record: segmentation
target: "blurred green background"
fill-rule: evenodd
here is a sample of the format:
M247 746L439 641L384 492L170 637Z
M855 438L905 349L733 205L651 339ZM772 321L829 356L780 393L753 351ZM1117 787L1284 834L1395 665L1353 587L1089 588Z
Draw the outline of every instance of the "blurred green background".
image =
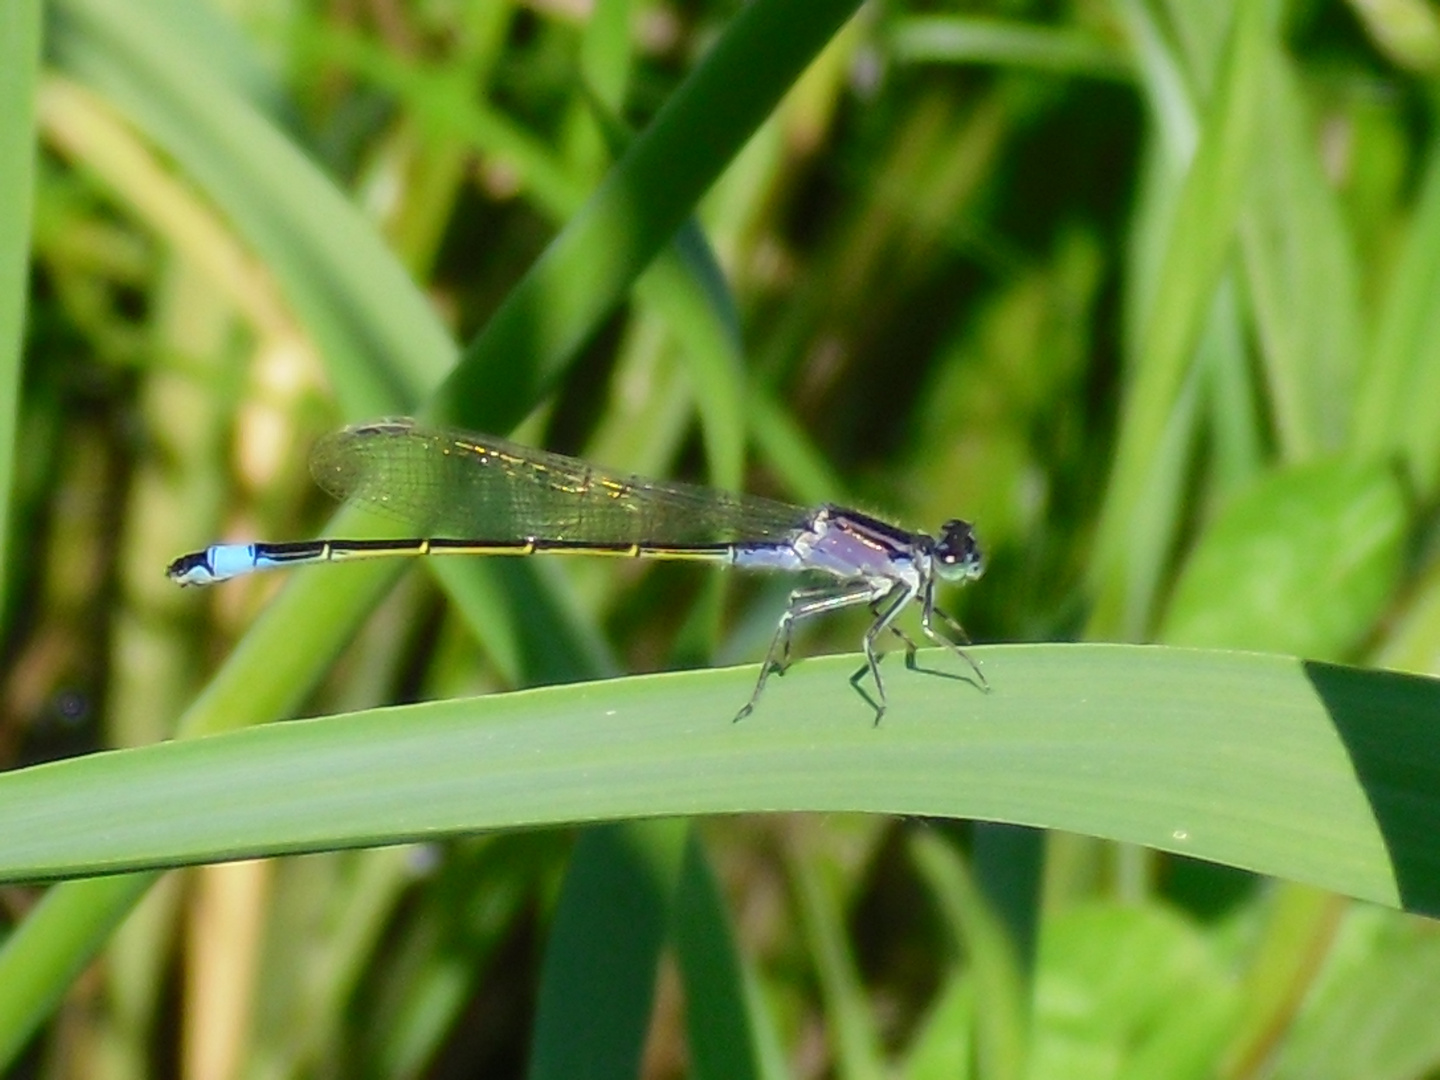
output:
M1440 161L1434 131L1440 12L1424 0L1258 3L1085 0L954 5L622 0L337 0L331 3L13 0L0 15L0 258L0 445L9 446L0 766L171 737L255 722L617 674L759 661L790 582L598 561L400 571L322 569L291 586L275 575L184 594L163 579L166 561L217 538L309 538L333 512L308 479L307 449L325 430L369 416L416 413L617 466L811 503L845 501L924 530L954 515L974 521L989 562L983 581L944 598L977 642L1127 641L1254 649L1431 674L1440 654L1440 571L1433 531L1440 466ZM325 854L110 882L119 929L88 928L107 948L34 1039L0 1001L0 1039L20 1076L592 1076L1440 1076L1440 939L1426 920L1234 870L1069 835L875 817L756 817L706 821L686 837L662 826L491 835L417 849ZM603 948L663 924L615 867L629 858L707 887L738 948L707 959L641 942L606 969ZM238 644L275 672L264 687L209 680ZM804 634L800 652L854 651L864 613ZM0 934L21 925L38 892L7 887ZM687 1013L707 977L736 1017Z

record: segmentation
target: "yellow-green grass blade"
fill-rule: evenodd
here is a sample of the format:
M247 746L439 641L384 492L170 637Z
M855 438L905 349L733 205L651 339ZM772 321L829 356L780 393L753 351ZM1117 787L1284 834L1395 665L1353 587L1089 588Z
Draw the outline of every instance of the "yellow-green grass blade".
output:
M1241 7L1238 11L1214 102L1176 204L1167 243L1159 255L1153 292L1137 341L1136 368L1129 374L1111 477L1102 510L1090 580L1096 601L1088 622L1091 636L1137 638L1147 635L1157 588L1177 524L1178 482L1190 437L1193 352L1232 250L1234 229L1240 217L1257 146L1269 30L1259 8Z
M36 0L20 0L0 7L0 113L0 568L9 568L8 554L15 434L28 287L35 156L34 140L36 83L41 51L41 4ZM6 606L6 575L0 575L0 614Z
M1271 655L1131 646L1007 646L974 649L993 687L987 695L963 680L962 665L944 653L922 652L920 672L889 664L890 709L880 724L848 682L855 656L808 661L772 682L755 714L739 724L729 720L754 676L754 667L631 678L329 717L59 762L0 775L0 879L19 880L86 875L248 856L422 840L470 831L657 816L766 811L860 811L1006 821L1067 830L1178 852L1423 912L1440 912L1440 681L1318 664Z
M886 39L893 59L905 63L973 64L1014 67L1080 77L1130 82L1135 75L1128 54L1084 30L1038 26L1030 22L977 16L945 15L908 15L894 19Z

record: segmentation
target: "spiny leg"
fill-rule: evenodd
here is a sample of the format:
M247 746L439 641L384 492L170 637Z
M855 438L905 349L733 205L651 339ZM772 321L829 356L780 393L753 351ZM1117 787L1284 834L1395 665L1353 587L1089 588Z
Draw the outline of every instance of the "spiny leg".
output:
M916 588L897 581L886 593L872 601L874 605L885 604L875 620L862 639L869 671L876 685L877 696L875 724L878 724L887 707L887 700L879 667L876 645L879 636L889 630L895 630L894 621L902 610L915 598ZM859 686L852 678L852 685Z
M917 670L916 657L918 649L917 643L899 627L898 623L892 622L889 629L903 644L906 654L906 667L910 670ZM859 681L869 670L868 662L853 674L850 680L852 685L873 707L877 707L876 702L860 688ZM868 606L873 617L878 621L881 617L881 601L889 597L888 592ZM876 658L883 661L883 653Z
M908 668L915 669L915 656L919 647L916 642L895 623L892 623L889 629L902 643L906 650L907 657L906 664ZM887 594L878 600L870 604L870 610L873 617L877 619L881 618L880 601L886 598Z
M933 580L926 589L922 609L921 623L924 633L934 642L950 649L967 663L978 678L981 690L989 692L989 684L984 674L976 663L957 642L939 634L933 627L933 618L937 615L960 640L968 644L970 640L959 621L935 605Z
M893 634L902 641L905 648L906 658L905 663L908 670L919 670L917 656L919 646L915 640L897 626L893 624L890 629Z
M799 619L859 603L873 592L868 582L858 582L838 588L834 586L820 586L797 589L791 593L766 658L767 667L783 675L790 665L794 625ZM779 662L774 657L778 646L780 653Z
M786 610L781 617L750 699L734 718L735 722L742 720L753 711L772 669L783 672L789 664L791 636L794 624L802 619L860 604L877 602L876 585L867 579L838 587L819 587L798 589L791 593ZM781 653L782 660L777 664L776 653Z

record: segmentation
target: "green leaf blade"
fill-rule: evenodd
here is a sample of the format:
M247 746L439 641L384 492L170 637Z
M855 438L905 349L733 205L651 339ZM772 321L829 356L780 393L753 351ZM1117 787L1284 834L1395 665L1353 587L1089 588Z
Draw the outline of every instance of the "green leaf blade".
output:
M754 716L731 724L735 700L743 700L754 668L652 676L365 712L76 759L0 776L0 877L11 880L101 873L247 856L421 840L477 830L644 817L787 810L868 812L981 819L1059 828L1178 852L1419 910L1440 910L1440 862L1430 842L1440 822L1440 742L1432 738L1440 687L1434 680L1316 665L1276 656L1120 646L1018 646L974 649L994 688L986 695L961 679L922 671L891 673L891 709L878 727L845 678L857 665L854 656L807 662L772 684ZM926 652L921 665L945 665L945 655Z

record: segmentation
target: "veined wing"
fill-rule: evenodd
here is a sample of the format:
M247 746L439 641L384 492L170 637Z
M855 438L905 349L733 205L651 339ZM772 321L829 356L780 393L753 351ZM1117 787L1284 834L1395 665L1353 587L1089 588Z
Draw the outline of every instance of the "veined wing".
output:
M312 455L311 468L316 482L339 500L353 499L404 521L428 536L504 540L537 537L581 543L687 545L784 539L806 524L811 512L779 501L729 493L680 482L654 480L607 471L573 458L520 445L500 438L456 430L427 428L402 418L352 426L321 439Z

